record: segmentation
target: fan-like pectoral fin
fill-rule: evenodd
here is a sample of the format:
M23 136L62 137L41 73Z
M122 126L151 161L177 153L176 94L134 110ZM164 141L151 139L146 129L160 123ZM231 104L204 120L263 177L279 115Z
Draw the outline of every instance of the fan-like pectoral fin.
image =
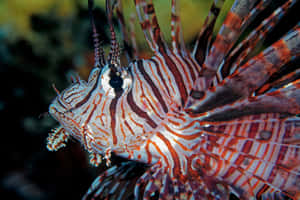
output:
M159 162L155 164L141 176L138 180L136 185L134 194L136 199L146 199L155 198L170 200L174 199L176 196L179 197L179 194L175 194L176 192L174 188L174 184L173 181L168 172L169 168L162 165L161 162Z
M201 167L194 170L193 174L173 174L171 169L169 167L165 166L160 163L156 163L143 174L138 180L135 189L135 199L152 199L177 200L197 200L220 199L228 199L229 195L228 188L226 184L222 183L211 176L209 177L201 171Z
M246 18L253 8L256 1L236 0L233 5L224 22L212 45L208 54L204 61L204 72L209 80L215 75L215 73L225 57L229 52L232 47L235 43L245 27L243 27L243 24L246 19L247 22L247 18Z
M289 0L280 7L278 8L267 18L255 29L239 44L233 49L226 59L221 69L218 70L221 74L218 74L218 80L221 81L231 73L232 73L239 67L247 61L250 57L257 47L260 47L262 43L282 18L297 1ZM253 16L249 16L249 18L253 18L255 16L265 8L271 1L267 0L268 1L261 1L251 13L257 13Z
M281 116L285 116L292 115L290 116L296 115L300 113L300 79L299 79L289 84L285 87L272 92L267 93L263 95L251 97L236 102L232 104L217 108L207 112L205 116L200 117L201 120L206 121L229 121L235 118L241 117L249 115L265 113L279 113L283 115Z
M127 162L124 162L119 165L115 165L107 170L98 177L96 178L83 198L84 200L93 199L128 199L133 197L133 189L135 185L137 180L142 174L146 169L145 165L131 161Z
M206 91L193 91L186 106L187 110L193 113L202 113L224 105L233 103L238 100L250 96L259 88L263 86L274 73L279 71L283 66L300 54L300 29L298 28L288 34L283 38L275 43L258 55L250 60L236 71L236 72L225 79L215 87L211 87ZM193 94L202 93L202 95L193 95Z
M202 128L205 133L206 137L205 159L206 163L216 163L205 173L215 175L222 180L226 181L231 187L235 188L238 194L242 196L260 198L266 195L274 195L278 194L292 198L299 196L299 190L300 154L300 119L296 117L292 118L282 119L280 114L269 113L267 114L259 114L246 116L233 119L229 121L221 121L207 122L207 126Z

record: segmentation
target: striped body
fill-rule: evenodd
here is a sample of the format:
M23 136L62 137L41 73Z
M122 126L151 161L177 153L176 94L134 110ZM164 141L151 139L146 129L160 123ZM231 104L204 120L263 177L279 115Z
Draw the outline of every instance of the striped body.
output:
M50 112L57 113L59 110L66 109L64 116L68 123L72 118L72 127L65 126L68 132L73 133L75 137L85 143L90 148L94 148L101 152L105 151L105 147L114 147L110 149L117 153L130 158L133 150L138 157L144 154L134 150L144 142L153 135L153 129L159 129L160 123L165 119L172 109L176 110L180 107L183 107L182 103L186 101L187 95L182 96L180 92L184 90L186 95L190 91L196 75L191 76L190 74L197 72L197 66L192 63L186 63L182 57L173 55L173 68L169 68L163 63L166 62L163 56L158 56L154 57L149 60L140 60L132 64L130 70L130 76L135 78L130 79L128 88L124 89L121 94L115 93L113 88L109 87L105 80L106 75L109 73L109 68L103 69L100 75L100 70L96 69L91 73L88 83L83 81L74 84L71 88L64 91L58 96L55 103L50 106ZM174 75L171 70L173 70L177 68L177 74ZM181 76L181 74L189 74L187 77ZM170 84L174 82L186 84ZM170 60L170 55L165 56ZM181 66L179 70L178 66Z
M70 135L78 139L91 154L91 162L97 165L101 160L100 154L105 156L108 165L111 152L134 161L110 169L97 178L84 198L107 198L124 199L134 197L138 199L228 199L231 191L242 199L261 198L271 199L286 196L295 199L300 199L300 120L296 115L300 113L300 88L299 69L291 70L283 76L278 77L278 73L290 66L285 65L300 55L300 30L298 25L282 38L254 57L249 57L250 52L260 40L264 38L284 14L296 1L289 0L281 6L243 41L232 49L242 32L258 13L266 8L270 1L266 0L256 1L236 0L214 42L210 44L215 21L224 2L222 0L214 2L192 53L187 50L182 39L177 1L172 0L171 30L172 42L171 48L165 43L157 21L152 1L135 0L139 20L150 48L155 54L149 59L140 59L130 63L128 67L120 67L115 36L111 20L113 6L107 1L108 17L112 34L112 47L108 63L104 60L99 61L90 75L88 83L79 79L57 96L50 106L49 113L62 124L48 139L48 149L55 150L62 147ZM122 19L119 0L116 6L118 17ZM140 176L136 175L139 167L146 171ZM140 167L136 162L146 163L147 167ZM128 37L124 31L124 41L129 43ZM96 45L96 59L100 51Z

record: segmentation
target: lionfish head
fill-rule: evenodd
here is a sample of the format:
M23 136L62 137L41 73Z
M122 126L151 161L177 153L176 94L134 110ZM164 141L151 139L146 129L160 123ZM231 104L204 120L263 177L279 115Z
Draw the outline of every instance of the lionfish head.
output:
M94 69L91 71L87 82L77 77L71 86L60 93L55 89L59 95L54 99L49 108L50 115L56 119L60 123L61 127L55 130L53 134L48 139L50 146L49 150L61 148L61 143L67 141L59 138L66 138L66 134L70 134L84 144L87 150L92 151L91 143L95 144L94 140L97 140L97 148L101 153L113 148L116 144L116 136L112 132L114 131L115 121L111 120L111 116L115 114L115 108L110 106L112 101L117 101L119 97L125 94L130 90L132 83L132 77L129 70L131 68L121 67L119 46L116 39L116 35L112 23L112 9L108 1L107 5L108 21L110 26L111 40L110 47L110 51L107 59L105 59L104 52L99 42L98 35L92 13L93 1L89 1L89 8L91 19L95 49L95 60Z
M113 139L104 133L111 133L111 126L107 120L111 114L105 106L105 104L110 105L111 101L125 93L131 88L132 78L129 71L125 68L121 69L116 64L106 64L103 68L96 67L91 71L87 82L78 78L74 81L72 85L61 92L58 95L52 102L49 107L49 112L51 116L57 120L66 131L80 141L86 141L86 132L93 134L94 127L89 126L93 114L99 116L99 121L103 122L103 126L98 127L104 131L97 131L97 137L106 138L102 140L101 146L105 149L112 147ZM96 108L98 104L103 104L102 108Z

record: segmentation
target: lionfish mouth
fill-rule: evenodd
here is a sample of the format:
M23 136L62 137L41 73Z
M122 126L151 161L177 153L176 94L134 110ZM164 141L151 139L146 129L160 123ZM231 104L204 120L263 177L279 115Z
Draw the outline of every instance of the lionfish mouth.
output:
M55 150L64 146L69 136L68 131L76 136L89 152L91 164L98 165L101 161L101 153L109 166L111 152L130 160L114 166L103 173L96 179L84 197L86 199L229 199L232 192L242 199L280 199L285 198L300 199L300 145L299 136L300 90L299 67L291 67L300 55L300 32L299 23L283 37L256 55L258 48L280 20L297 1L287 0L268 17L263 20L248 36L239 41L248 26L256 19L263 17L256 17L270 7L272 0L235 0L214 40L213 33L214 26L224 2L223 0L213 2L209 13L195 43L194 49L191 53L184 43L181 29L178 2L171 0L171 48L165 41L160 29L152 0L134 0L139 21L148 45L154 55L150 58L142 60L136 44L133 30L129 38L121 7L121 0L106 0L106 8L111 37L110 51L107 60L100 44L93 16L93 0L88 0L95 50L95 69L91 73L85 90L76 85L67 91L68 97L59 94L49 108L50 114L62 124L48 138L48 150ZM121 67L119 46L117 42L112 19L115 10L119 20L126 54L130 68ZM76 124L76 119L80 125L74 125L78 130L71 130L70 124Z

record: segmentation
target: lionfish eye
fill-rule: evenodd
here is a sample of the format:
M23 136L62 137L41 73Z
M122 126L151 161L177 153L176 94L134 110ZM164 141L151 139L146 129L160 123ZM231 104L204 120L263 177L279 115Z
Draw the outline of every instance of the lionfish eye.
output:
M110 76L110 80L109 82L110 86L116 90L122 90L123 82L123 78L122 78L120 73L116 70L115 66L110 66L111 70L109 76Z
M115 89L121 89L123 84L123 80L120 76L116 75L113 75L110 80L109 82L110 86L114 88Z

